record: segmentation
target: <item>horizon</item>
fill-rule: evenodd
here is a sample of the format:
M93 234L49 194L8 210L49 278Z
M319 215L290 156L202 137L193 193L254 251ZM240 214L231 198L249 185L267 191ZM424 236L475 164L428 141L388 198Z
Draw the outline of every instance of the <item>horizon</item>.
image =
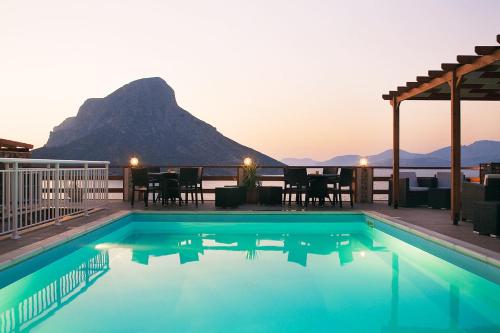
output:
M28 8L15 0L0 3L0 26L2 30L0 64L3 78L0 82L0 108L3 120L0 130L4 138L33 144L37 148L44 145L52 129L68 117L75 116L85 99L105 96L133 80L154 76L162 77L174 90L180 106L198 118L214 126L225 136L277 159L292 158L310 158L321 161L344 154L374 155L392 146L392 113L388 102L382 100L381 95L411 78L438 67L441 62L453 62L457 54L473 54L473 46L492 44L500 26L495 14L500 11L500 1L458 2L449 0L440 2L424 1L417 5L392 1L381 4L363 0L355 3L331 2L237 2L185 3L148 1L136 4L113 1L102 3L95 1L74 4L58 1L31 4ZM450 103L410 101L401 106L401 148L416 153L425 153L450 145ZM462 144L467 145L480 140L500 140L498 106L491 102L462 102ZM418 27L411 24L415 17L427 17L427 25ZM462 30L465 16L469 29ZM290 135L297 131L305 134L297 137ZM410 41L397 44L398 39Z

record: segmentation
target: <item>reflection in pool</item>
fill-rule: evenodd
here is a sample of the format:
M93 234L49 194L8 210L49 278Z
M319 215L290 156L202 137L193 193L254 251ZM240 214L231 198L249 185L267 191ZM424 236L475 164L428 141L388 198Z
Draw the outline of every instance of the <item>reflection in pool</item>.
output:
M83 241L65 256L54 256L37 270L18 271L13 283L3 283L0 292L0 332L159 332L364 332L368 331L403 332L459 332L465 330L487 332L499 329L498 285L397 239L362 222L308 223L162 223L131 222L88 242ZM0 272L0 280L8 281L8 272Z

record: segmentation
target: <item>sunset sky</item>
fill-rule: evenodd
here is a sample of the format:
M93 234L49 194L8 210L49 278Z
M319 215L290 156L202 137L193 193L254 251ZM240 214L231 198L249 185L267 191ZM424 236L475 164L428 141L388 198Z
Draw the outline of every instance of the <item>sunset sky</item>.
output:
M157 76L164 78L175 91L179 105L197 117L213 125L224 135L276 158L305 157L324 160L336 155L349 153L372 154L390 148L392 140L392 117L389 103L381 99L381 95L446 62L456 62L456 54L474 54L474 45L495 45L500 28L500 1L399 1L268 1L101 1L2 1L0 7L0 137L34 144L37 148L45 143L51 129L67 117L75 115L84 100L91 97L103 97L125 84L139 78ZM401 109L401 147L414 152L426 152L450 144L450 107L448 102L415 102L403 102ZM467 144L480 139L500 140L500 103L464 102L462 110L462 143Z

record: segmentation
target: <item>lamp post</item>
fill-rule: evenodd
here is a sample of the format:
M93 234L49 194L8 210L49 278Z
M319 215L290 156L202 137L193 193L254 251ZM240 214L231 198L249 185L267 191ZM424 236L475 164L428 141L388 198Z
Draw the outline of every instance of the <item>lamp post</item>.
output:
M134 156L134 157L131 158L129 162L130 166L133 168L137 167L139 164L139 160L138 158Z
M368 159L363 157L359 161L359 165L356 169L356 185L355 190L356 196L356 202L361 203L373 203L373 168L368 167Z
M134 156L132 156L129 161L129 163L128 167L124 167L123 172L123 198L124 202L129 200L131 195L132 195L132 174L131 170L138 167L140 163L138 157Z

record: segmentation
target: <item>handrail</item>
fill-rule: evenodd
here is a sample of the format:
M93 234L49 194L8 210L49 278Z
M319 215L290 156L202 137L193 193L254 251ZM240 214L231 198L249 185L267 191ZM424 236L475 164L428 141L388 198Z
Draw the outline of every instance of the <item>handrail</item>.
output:
M10 163L33 164L57 164L55 163L64 164L81 165L85 164L92 165L108 165L111 163L108 161L98 161L76 160L66 160L44 159L18 158L0 158L0 163Z
M257 168L273 169L294 168L302 168L319 169L327 167L346 168L355 168L361 166L355 165L296 165L257 165ZM214 168L214 169L221 168L242 168L244 165L144 165L141 167L151 168L155 167L168 168L189 168L193 167ZM429 169L433 169L442 170L449 169L452 167L440 166L401 166L400 169L420 169L424 170ZM366 166L366 168L383 169L392 169L392 166L372 166ZM479 170L479 166L463 166L462 169L467 170ZM131 167L128 165L110 165L110 168L126 168Z

